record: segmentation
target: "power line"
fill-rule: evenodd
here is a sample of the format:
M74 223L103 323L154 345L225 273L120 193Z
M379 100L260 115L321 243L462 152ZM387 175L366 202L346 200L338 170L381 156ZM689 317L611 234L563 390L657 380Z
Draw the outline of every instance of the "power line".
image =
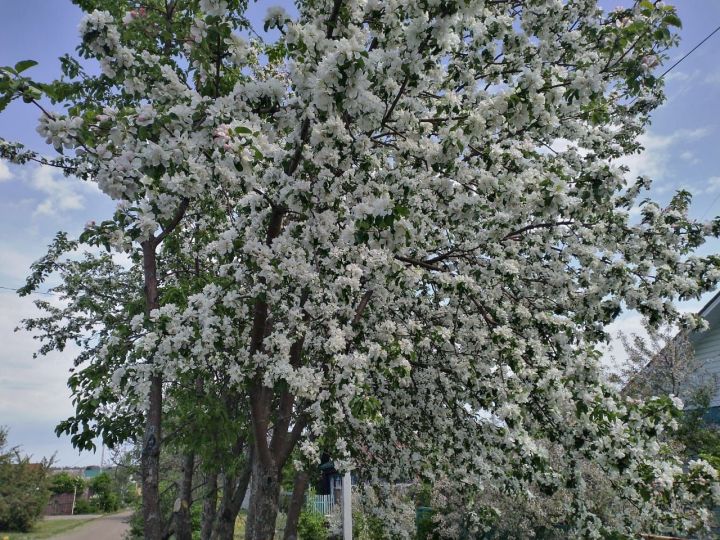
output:
M682 62L701 46L707 41L716 33L720 30L720 24L709 34L689 51L678 60L659 76L660 79L664 78L669 72Z
M659 76L660 79L664 78L668 73L682 62L706 42L715 34L720 30L720 25L719 25L713 30L704 38L698 43L689 51L679 59ZM718 193L710 204L700 218L702 221L710 211L720 197L720 193Z
M700 220L703 220L713 207L720 197L720 193L718 193L707 208L700 218Z
M50 291L32 291L31 294L38 294L45 295L54 296L54 293ZM0 286L0 289L17 293L19 289L10 287L5 286Z

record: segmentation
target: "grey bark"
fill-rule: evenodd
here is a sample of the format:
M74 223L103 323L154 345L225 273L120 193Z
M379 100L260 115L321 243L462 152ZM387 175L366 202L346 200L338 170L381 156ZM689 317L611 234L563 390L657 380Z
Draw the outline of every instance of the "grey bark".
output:
M252 453L249 451L246 463L239 474L223 475L223 493L215 524L212 535L212 540L233 540L235 523L243 501L246 495L252 472Z
M194 453L190 453L183 456L182 472L183 474L180 488L178 505L176 509L174 517L175 523L175 536L176 540L192 540L192 525L191 521L190 508L192 504L192 484L195 461Z
M149 394L149 403L146 420L141 459L142 483L142 497L144 532L145 540L161 540L163 533L163 526L160 505L159 484L162 396L162 379L160 375L156 374L151 376ZM156 238L151 238L142 243L146 315L159 307L158 296L158 290L156 248Z
M203 504L203 509L201 523L201 540L210 540L217 512L217 498L218 472L207 473L206 482L206 486Z
M250 505L246 530L246 540L274 540L275 526L279 508L278 504L280 489L280 471L273 461L268 462L261 459L253 459Z
M162 376L156 373L151 376L148 398L148 410L146 415L141 458L142 494L142 508L144 535L145 540L161 540L163 536L163 522L161 512L159 486L162 409ZM156 249L167 236L178 226L186 211L189 203L189 199L183 199L171 221L167 225L157 236L151 236L141 243L142 248L145 307L145 315L149 317L151 311L160 307L159 302Z
M297 528L301 511L303 507L309 476L306 471L298 471L294 479L293 490L288 509L287 516L286 526L284 531L283 540L298 540Z

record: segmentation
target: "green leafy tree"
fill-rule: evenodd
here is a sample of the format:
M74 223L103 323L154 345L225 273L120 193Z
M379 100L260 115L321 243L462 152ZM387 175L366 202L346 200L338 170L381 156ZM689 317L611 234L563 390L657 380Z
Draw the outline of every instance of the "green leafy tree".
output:
M51 476L49 489L56 494L82 492L84 489L86 484L83 478L76 476L74 476L66 472L62 472Z
M49 461L44 460L40 463L31 463L29 457L22 455L18 447L7 448L7 429L0 427L0 530L20 531L25 532L30 530L34 524L40 517L49 499L48 479Z
M90 485L92 493L91 497L97 509L103 512L113 512L118 510L119 506L119 498L114 480L108 473L103 472L91 480Z

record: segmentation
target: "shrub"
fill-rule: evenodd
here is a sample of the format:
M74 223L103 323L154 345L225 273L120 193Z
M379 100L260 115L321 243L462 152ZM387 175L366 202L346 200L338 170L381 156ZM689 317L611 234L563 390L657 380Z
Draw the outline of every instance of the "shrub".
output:
M75 503L74 514L86 514L95 513L96 509L93 504L89 501L84 499L77 499Z
M300 516L297 529L299 538L303 540L327 540L328 536L328 529L323 516L317 513L308 511L303 511Z
M107 473L102 473L91 481L91 488L94 493L93 502L99 511L104 512L113 512L118 510L119 506L119 497L116 492L113 480Z
M353 511L353 538L359 540L381 540L387 537L387 535L382 520L375 516L359 511Z
M74 493L77 488L78 494L82 492L85 486L85 482L82 478L71 475L65 472L64 472L51 476L49 489L55 494L70 493Z
M419 506L416 511L416 524L417 528L416 537L419 540L434 540L438 538L436 531L437 526L433 521L434 512L431 507Z
M22 531L28 531L39 518L49 498L47 475L49 463L31 464L28 457L22 457L18 448L6 448L7 440L7 431L0 427L0 529Z

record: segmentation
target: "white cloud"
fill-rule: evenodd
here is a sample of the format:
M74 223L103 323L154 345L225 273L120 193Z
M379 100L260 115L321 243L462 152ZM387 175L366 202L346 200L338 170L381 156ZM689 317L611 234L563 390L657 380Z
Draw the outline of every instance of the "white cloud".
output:
M645 176L655 180L660 180L666 175L672 156L672 151L675 146L701 139L709 133L708 129L701 128L693 130L679 130L671 135L658 135L648 132L639 137L639 141L644 149L641 153L622 157L618 162L628 167L630 171L630 177Z
M707 186L705 191L709 193L714 193L720 191L720 176L715 176L708 179Z
M15 286L23 283L29 272L30 266L38 257L26 252L22 251L11 245L4 242L0 244L0 254L2 254L3 265L0 268L0 276L10 281L10 285ZM7 286L9 283L4 282L0 284Z
M0 182L11 180L14 176L7 165L7 164L4 160L0 160Z
M720 71L716 71L707 75L704 79L705 84L716 85L720 85Z
M13 444L21 444L25 452L33 454L38 458L57 450L61 459L69 459L74 454L67 438L57 439L51 427L71 415L73 410L67 386L68 370L72 365L74 347L70 347L63 353L55 353L33 360L32 355L40 344L28 333L23 331L15 332L22 319L40 314L33 304L33 298L21 298L9 291L1 291L0 296L0 333L3 337L0 352L0 415L3 424L8 426ZM34 441L17 439L21 432L26 437L27 426L43 426L42 431L33 434Z
M79 210L84 208L85 199L82 193L84 185L76 179L63 177L57 170L49 166L41 165L33 170L30 177L30 185L36 190L47 196L36 206L35 214L52 216L61 211Z
M680 158L692 165L698 164L700 161L693 152L689 151L685 151L680 154Z
M675 81L680 81L684 82L689 80L694 79L697 74L697 71L690 74L680 71L672 71L665 76L664 79L666 82Z

